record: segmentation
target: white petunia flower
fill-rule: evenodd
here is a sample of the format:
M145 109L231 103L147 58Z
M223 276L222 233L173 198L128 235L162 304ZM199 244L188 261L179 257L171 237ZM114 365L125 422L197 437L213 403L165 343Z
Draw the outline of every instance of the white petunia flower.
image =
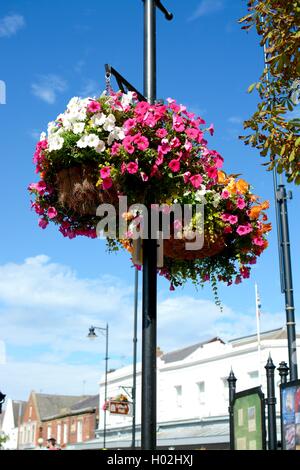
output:
M95 134L89 134L87 137L87 146L94 148L98 147L100 141L99 137Z
M49 149L50 153L52 151L59 150L62 148L64 143L64 139L58 135L53 135L55 136L51 136L51 138L49 138Z
M114 115L113 114L109 114L105 121L105 122L103 126L104 130L108 131L109 132L113 131L116 126L115 125L116 119Z
M217 208L217 207L219 204L221 200L221 195L219 194L215 194L213 199L213 203L212 203L215 208Z
M110 132L110 134L108 138L108 145L110 145L112 144L114 140L123 140L125 137L125 133L123 129L119 127L115 127L115 129L114 130Z
M46 140L47 136L45 132L42 132L40 136L40 141Z
M101 140L99 140L98 146L97 146L95 150L96 150L97 153L101 153L105 151L106 145L105 147L105 142Z
M92 122L95 127L98 126L103 126L103 123L104 125L106 119L106 115L103 113L98 113L94 115L91 120L92 120Z
M132 92L128 92L128 93L123 95L121 99L121 103L123 107L125 107L129 105L133 102L133 97L134 93Z
M74 123L73 126L73 130L74 134L80 134L84 132L85 124L86 123L82 123L80 122L78 123Z
M78 108L80 104L81 101L79 97L73 97L69 102L67 106L67 109Z
M86 135L82 137L77 143L77 147L82 148L86 148L88 145L88 139L87 141L88 135L87 137Z
M51 121L53 122L49 122L47 132L48 130L48 135L50 136L52 134L57 130L57 126L55 122Z

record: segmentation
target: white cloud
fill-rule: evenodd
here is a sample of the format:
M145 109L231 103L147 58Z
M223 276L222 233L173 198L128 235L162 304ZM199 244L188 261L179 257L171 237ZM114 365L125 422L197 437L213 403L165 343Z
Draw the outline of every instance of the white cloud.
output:
M39 77L38 81L32 84L31 86L33 94L45 102L50 104L54 104L57 98L57 94L65 91L67 87L67 84L65 80L58 76L53 74L50 74Z
M17 398L25 398L32 388L46 392L65 393L79 393L80 384L85 379L91 394L104 369L105 338L100 335L97 341L93 342L86 340L89 325L103 326L109 322L109 368L115 368L131 362L132 357L133 309L133 286L119 278L105 275L95 279L82 278L71 268L52 261L45 254L26 259L23 263L8 263L0 266L0 293L1 339L5 342L7 351L7 364L0 366L0 372L3 390ZM176 292L172 294L160 292L158 298L158 344L166 352L196 343L206 337L221 336L224 340L255 332L255 314L237 313L225 305L223 313L210 301ZM262 314L263 327L268 329L282 324L282 315ZM141 308L139 308L139 352L141 345L141 328L140 324Z
M188 21L193 21L201 17L216 13L222 10L223 10L224 6L223 0L202 0L195 11L194 12L188 19Z
M25 26L25 20L23 16L18 14L12 14L6 16L2 18L0 18L0 37L10 37L14 35L21 29Z

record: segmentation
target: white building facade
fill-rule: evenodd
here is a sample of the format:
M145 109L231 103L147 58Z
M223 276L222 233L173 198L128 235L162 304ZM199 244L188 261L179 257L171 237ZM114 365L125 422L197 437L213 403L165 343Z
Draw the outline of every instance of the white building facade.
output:
M16 450L18 449L19 441L19 423L21 423L22 416L25 408L25 402L19 401L15 401L9 398L6 403L6 407L5 409L1 427L1 434L8 437L8 440L2 445L3 449Z
M228 395L229 395L227 379L232 368L237 379L237 392L261 385L266 397L266 385L265 366L270 354L276 367L283 361L288 362L288 355L286 330L285 328L262 333L259 352L256 335L235 339L225 343L219 337L179 350L161 355L157 359L157 435L158 447L205 448L228 448L229 444ZM128 416L116 415L106 412L106 447L131 447L132 418ZM108 374L107 397L114 397L131 389L133 383L132 366L128 366ZM137 364L136 412L137 446L140 446L141 400L141 364ZM98 439L102 440L103 432L104 414L103 410L105 381L103 376L100 385L100 428L98 432ZM275 375L277 395L277 405L279 414L279 388L280 378L277 369ZM298 358L300 359L300 335L297 335Z

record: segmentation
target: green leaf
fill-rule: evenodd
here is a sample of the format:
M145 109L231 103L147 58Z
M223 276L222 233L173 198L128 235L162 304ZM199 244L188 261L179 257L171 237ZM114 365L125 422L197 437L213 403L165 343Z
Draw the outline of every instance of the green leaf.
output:
M257 84L257 82L256 82L252 84L251 84L248 89L248 93L252 93L252 92Z
M296 147L300 146L300 137L298 137L295 143L295 147Z
M295 158L296 154L295 150L293 150L290 155L289 157L289 161L292 162Z

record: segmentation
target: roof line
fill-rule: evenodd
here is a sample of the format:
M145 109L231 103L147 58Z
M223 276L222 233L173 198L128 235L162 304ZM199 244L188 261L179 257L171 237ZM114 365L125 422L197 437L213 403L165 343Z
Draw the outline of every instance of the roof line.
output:
M253 334L240 337L229 340L228 339L228 343L229 343L243 339L250 338L257 335L257 333L253 333ZM285 326L283 326L283 327L275 329L265 331L260 333L262 335L263 335L267 334L281 331L285 330Z

